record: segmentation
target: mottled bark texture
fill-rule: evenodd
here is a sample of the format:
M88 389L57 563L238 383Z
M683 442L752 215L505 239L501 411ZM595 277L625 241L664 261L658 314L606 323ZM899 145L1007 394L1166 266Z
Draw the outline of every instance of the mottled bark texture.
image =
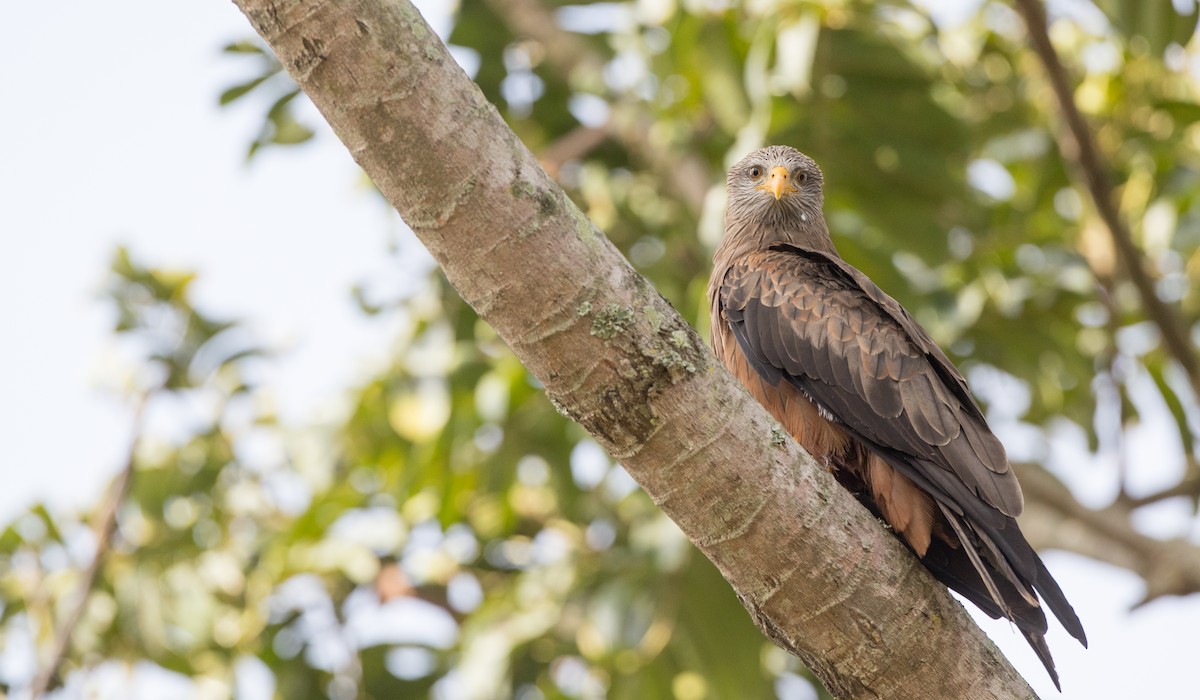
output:
M698 335L585 217L546 175L407 0L237 0L238 5L326 118L354 157L430 250L455 288L510 345L562 412L579 422L611 453L723 573L765 634L811 667L835 695L844 698L1026 698L1034 695L965 613L901 545L786 436L712 356Z

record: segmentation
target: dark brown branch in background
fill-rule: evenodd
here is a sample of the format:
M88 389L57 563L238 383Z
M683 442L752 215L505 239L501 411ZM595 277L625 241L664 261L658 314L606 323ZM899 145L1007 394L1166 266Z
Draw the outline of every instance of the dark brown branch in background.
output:
M1036 549L1059 549L1076 553L1126 569L1139 575L1146 582L1146 591L1140 605L1166 595L1183 595L1200 592L1200 548L1185 539L1160 540L1136 531L1131 522L1132 507L1120 501L1102 509L1093 510L1078 502L1064 484L1039 466L1015 465L1026 497L1026 508L1020 520L1023 531Z
M144 396L138 399L132 423L134 427L125 464L111 486L108 498L104 501L93 526L96 539L95 552L79 583L75 598L57 630L49 657L36 676L31 686L30 698L37 700L50 690L70 649L70 643L76 628L82 619L89 598L111 546L116 529L119 510L130 490L135 469L136 449L140 435L141 418L146 400Z
M549 175L557 180L562 166L568 162L582 158L599 146L611 135L607 128L589 127L580 125L561 137L539 152L538 157L539 162Z
M1200 496L1200 478L1194 477L1188 477L1174 485L1155 492L1140 496L1126 496L1123 500L1124 505L1131 509L1135 509L1173 498L1186 497L1195 502ZM1197 473L1198 467L1194 460L1189 460L1186 473Z
M1114 202L1112 183L1096 142L1074 99L1066 71L1050 40L1044 7L1038 0L1014 0L1014 4L1026 23L1031 45L1044 67L1058 104L1064 125L1059 143L1064 160L1075 164L1082 175L1097 211L1109 231L1119 258L1138 292L1146 314L1160 329L1167 350L1185 371L1195 396L1200 397L1200 361L1192 345L1187 327L1177 310L1167 304L1157 295L1152 274L1147 270L1146 263L1129 230L1122 220Z
M652 117L633 104L614 99L611 103L612 117L605 131L634 157L657 175L673 195L685 203L693 214L698 215L703 207L705 196L714 181L707 165L702 159L692 154L675 152L651 136ZM563 79L569 82L580 75L594 76L597 81L602 80L605 58L577 36L560 28L553 15L540 0L486 0L486 4L515 35L533 40L544 48L546 62Z

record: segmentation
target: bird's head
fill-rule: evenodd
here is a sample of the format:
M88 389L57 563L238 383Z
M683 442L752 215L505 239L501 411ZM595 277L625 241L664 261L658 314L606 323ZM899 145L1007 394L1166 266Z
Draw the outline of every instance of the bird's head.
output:
M727 221L732 220L806 229L818 226L823 229L822 207L823 203L823 177L820 169L812 159L795 149L787 146L769 146L753 152L734 165L727 174L728 206Z

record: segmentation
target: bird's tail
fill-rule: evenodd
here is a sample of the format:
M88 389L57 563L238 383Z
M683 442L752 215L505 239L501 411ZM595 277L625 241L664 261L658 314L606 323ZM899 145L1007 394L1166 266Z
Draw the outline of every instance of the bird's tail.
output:
M1035 580L1026 582L1016 573L993 543L982 541L988 537L962 522L956 514L942 510L962 544L955 548L936 537L922 561L939 580L969 600L992 618L1007 618L1017 626L1043 665L1054 684L1061 691L1060 683L1052 655L1045 639L1048 623L1042 606L1033 593L1034 589L1068 631L1086 646L1086 638L1076 615L1040 559L1029 549L1035 563ZM1002 558L998 567L993 560Z

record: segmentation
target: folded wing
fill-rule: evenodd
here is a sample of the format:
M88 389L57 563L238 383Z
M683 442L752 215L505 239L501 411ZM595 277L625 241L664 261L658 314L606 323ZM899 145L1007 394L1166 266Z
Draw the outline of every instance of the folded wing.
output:
M1014 519L1023 509L1022 493L1000 442L990 431L961 374L903 308L861 273L836 257L783 244L744 256L730 267L718 292L722 312L750 365L769 383L789 382L884 462L933 497L948 533L927 552L919 552L937 576L994 616L1003 615L1017 622L1054 675L1042 638L1047 625L1034 594L1035 590L1073 636L1086 644L1081 624L1060 590L1020 532Z

